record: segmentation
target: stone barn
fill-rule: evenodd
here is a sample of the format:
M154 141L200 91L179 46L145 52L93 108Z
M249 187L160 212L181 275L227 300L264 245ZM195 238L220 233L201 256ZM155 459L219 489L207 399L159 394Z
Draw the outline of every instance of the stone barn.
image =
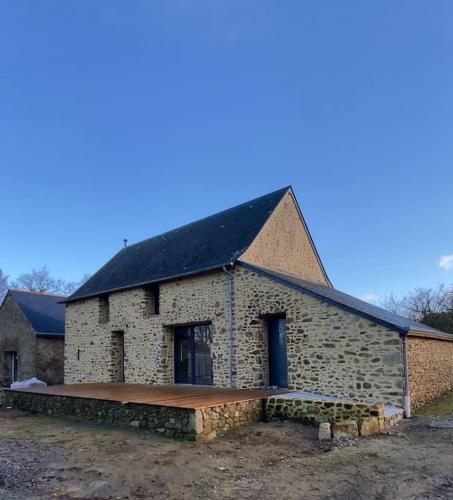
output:
M308 391L369 403L386 403L401 407L410 415L410 405L417 407L453 387L453 336L393 314L343 293L333 287L326 273L292 189L288 187L122 249L71 296L66 301L65 383L116 382L152 384L178 384L209 385L227 388L260 388L269 386Z
M15 381L28 379L35 376L49 384L63 384L64 368L64 324L65 306L59 302L65 297L20 290L9 289L0 307L0 385L8 386Z

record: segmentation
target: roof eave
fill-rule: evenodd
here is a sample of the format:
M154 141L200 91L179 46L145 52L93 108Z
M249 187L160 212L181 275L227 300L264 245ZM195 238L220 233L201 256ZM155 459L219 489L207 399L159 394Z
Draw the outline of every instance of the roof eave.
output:
M242 261L238 261L238 265L242 266L282 284L330 304L334 305L339 308L360 316L368 320L386 327L392 330L394 330L404 335L408 333L408 329L398 326L354 308L341 303L317 293L304 287L295 284L276 276L271 273Z
M131 285L98 291L94 293L72 298L71 296L60 302L65 304L93 298L98 296L132 289L155 284L161 283L205 273L210 271L219 270L226 266L232 266L237 262L237 258L233 260L225 262L217 265L195 270L185 273L181 273L177 275L173 275L158 279L139 283L135 283Z
M409 329L408 334L408 336L429 338L443 340L453 341L453 334L452 334L445 332L439 331L425 331L415 330Z
M57 332L35 332L35 335L38 337L56 337L63 338L65 337L65 333Z

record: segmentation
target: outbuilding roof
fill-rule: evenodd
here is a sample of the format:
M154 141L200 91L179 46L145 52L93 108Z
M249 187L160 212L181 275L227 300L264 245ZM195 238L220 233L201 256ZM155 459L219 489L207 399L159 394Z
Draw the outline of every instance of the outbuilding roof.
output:
M45 293L32 292L23 290L9 289L7 295L10 295L18 305L31 325L37 335L52 336L64 336L65 330L65 305L60 303L64 297Z
M305 280L295 276L263 268L246 263L241 262L240 265L300 291L345 309L388 327L407 334L415 334L419 333L428 335L439 336L453 340L453 335L436 329L418 322L401 316L364 301L342 292L334 288Z
M276 191L197 221L124 248L119 252L66 300L68 302L113 291L189 275L218 268L235 262L240 255L248 248L290 187L286 187Z

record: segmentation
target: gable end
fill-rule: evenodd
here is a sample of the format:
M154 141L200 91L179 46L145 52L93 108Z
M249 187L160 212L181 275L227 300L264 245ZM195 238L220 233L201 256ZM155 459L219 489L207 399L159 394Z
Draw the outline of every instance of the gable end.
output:
M240 256L238 260L254 265L293 275L320 284L331 286L330 282L303 217L292 189L290 187L254 240L244 253Z

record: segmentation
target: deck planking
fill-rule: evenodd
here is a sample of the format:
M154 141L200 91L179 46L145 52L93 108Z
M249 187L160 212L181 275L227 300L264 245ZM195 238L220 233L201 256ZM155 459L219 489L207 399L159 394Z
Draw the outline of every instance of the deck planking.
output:
M237 389L229 389L203 386L169 385L156 385L113 383L93 383L89 384L68 384L44 387L35 387L24 389L12 389L16 391L39 394L81 398L120 402L124 404L130 403L171 407L189 409L197 409L225 404L226 403L243 402L257 399L261 399L287 391L283 390Z

